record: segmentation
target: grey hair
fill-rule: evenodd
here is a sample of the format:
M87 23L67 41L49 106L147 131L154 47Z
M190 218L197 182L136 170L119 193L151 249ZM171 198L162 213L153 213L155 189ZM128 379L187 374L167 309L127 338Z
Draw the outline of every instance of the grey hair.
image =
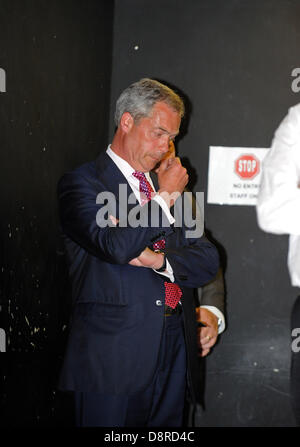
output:
M123 91L116 102L115 121L116 126L119 125L122 115L126 112L130 113L134 119L135 123L137 124L141 118L149 116L154 105L158 102L163 102L165 103L182 117L183 117L185 110L183 101L180 96L167 86L155 80L147 78L144 78L139 81L132 84Z

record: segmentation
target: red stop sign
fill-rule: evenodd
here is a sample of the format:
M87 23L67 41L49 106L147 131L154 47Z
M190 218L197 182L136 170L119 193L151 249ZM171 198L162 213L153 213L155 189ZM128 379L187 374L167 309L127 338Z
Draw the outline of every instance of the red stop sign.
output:
M235 162L234 169L235 172L240 178L245 179L251 179L253 178L259 173L260 169L260 160L257 159L254 155L248 154L244 154L239 157Z

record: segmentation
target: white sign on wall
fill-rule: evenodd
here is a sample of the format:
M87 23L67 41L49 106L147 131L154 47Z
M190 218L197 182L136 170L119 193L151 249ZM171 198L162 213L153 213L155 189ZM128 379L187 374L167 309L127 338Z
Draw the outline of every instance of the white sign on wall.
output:
M6 92L6 73L4 69L2 68L0 68L0 92L2 93Z
M269 149L265 148L252 148L222 147L210 146L209 157L208 182L208 193L207 202L212 204L245 205L256 205L257 198L260 182L262 167L262 162Z

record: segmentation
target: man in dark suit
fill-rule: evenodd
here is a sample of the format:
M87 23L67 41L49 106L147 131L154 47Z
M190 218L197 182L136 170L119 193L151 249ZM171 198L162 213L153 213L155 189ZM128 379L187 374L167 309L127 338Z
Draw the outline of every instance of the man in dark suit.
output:
M185 223L174 219L174 204L184 207L183 191L188 181L188 174L177 157L165 157L178 132L185 107L180 97L165 85L150 79L143 79L127 88L118 99L116 107L117 130L110 146L95 162L88 163L63 176L58 187L59 207L62 229L64 234L73 294L73 309L68 343L60 380L60 389L74 391L77 426L181 426L187 381L190 395L196 400L198 392L197 332L193 289L204 285L216 275L219 263L217 249L197 229L197 219L193 228L187 228ZM156 182L149 174L159 164ZM214 325L219 319L213 315Z

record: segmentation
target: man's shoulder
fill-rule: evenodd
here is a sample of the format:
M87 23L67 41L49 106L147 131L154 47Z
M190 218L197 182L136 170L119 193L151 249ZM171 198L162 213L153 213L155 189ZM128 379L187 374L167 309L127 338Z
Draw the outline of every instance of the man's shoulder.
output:
M106 169L106 166L110 161L109 157L107 156L105 152L101 152L96 159L86 162L74 168L70 169L63 174L62 177L63 178L66 176L77 178L75 177L80 177L95 178L99 177L99 174L101 171Z
M284 124L288 124L295 127L299 130L300 114L300 103L297 104L292 106L288 109L288 113L287 114L284 118L282 122L283 126Z
M280 123L278 127L275 132L273 141L272 145L278 141L282 141L292 147L294 143L299 141L300 131L300 103L290 107L287 114ZM288 149L286 144L284 145L280 145L279 148L280 150L284 149L284 150ZM277 151L278 149L277 145L276 147Z
M289 111L294 114L299 115L300 115L300 103L298 103L294 105L289 108Z
M92 160L81 165L67 171L61 176L58 182L58 190L65 189L63 188L67 185L73 184L73 185L86 183L91 184L95 183L97 181L97 177L96 160Z

